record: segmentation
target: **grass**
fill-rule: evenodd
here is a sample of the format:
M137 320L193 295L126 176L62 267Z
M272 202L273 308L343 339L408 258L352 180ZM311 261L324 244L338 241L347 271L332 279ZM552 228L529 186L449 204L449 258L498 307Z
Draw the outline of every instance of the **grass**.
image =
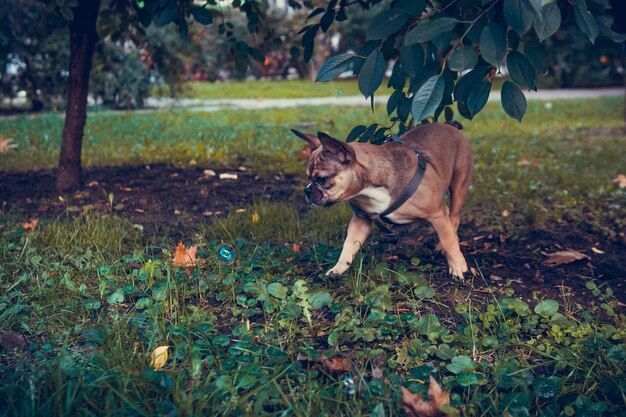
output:
M209 82L196 82L184 84L182 93L180 95L188 98L205 99L246 98L296 98L319 97L336 97L361 95L356 80L352 79L336 81L317 83L302 79L284 80L280 81L262 80L251 82L247 81ZM157 96L169 94L167 89L155 89L151 96ZM394 91L386 88L385 83L377 93L381 95L390 94Z
M234 213L213 222L140 230L123 218L97 215L43 219L34 232L25 232L20 215L3 210L0 225L0 416L50 415L400 416L400 385L424 394L431 374L451 393L451 403L464 416L623 416L626 403L626 320L611 289L599 281L586 284L593 301L583 303L565 292L552 301L538 290L522 297L509 287L492 285L479 273L464 284L445 285L440 259L415 253L415 248L398 247L394 252L401 260L390 260L388 251L369 244L346 276L330 279L320 274L336 260L349 211L345 206L302 212L291 203L255 204L245 213ZM624 168L621 152L626 142L621 129L622 100L611 98L585 101L529 102L529 113L521 125L506 118L495 103L465 126L476 158L475 178L466 217L495 233L520 231L532 227L593 227L600 242L611 238L625 226L624 192L610 181ZM86 165L152 164L158 162L186 165L192 161L208 167L244 165L270 174L280 170L303 175L303 164L295 159L302 146L287 130L306 123L302 130L325 130L344 138L354 124L383 121L384 111L355 108L301 108L285 110L250 111L97 114L89 117L85 140ZM0 170L42 169L55 166L62 121L57 115L0 121L0 137L13 137L20 148L0 156ZM171 266L172 252L181 237L186 244L196 244L202 263L188 269ZM150 355L158 346L168 346L168 359L160 370L151 365ZM232 265L219 259L218 249L223 243L232 246L238 256ZM342 366L330 366L325 358L335 357ZM10 338L22 348L13 351L7 343Z

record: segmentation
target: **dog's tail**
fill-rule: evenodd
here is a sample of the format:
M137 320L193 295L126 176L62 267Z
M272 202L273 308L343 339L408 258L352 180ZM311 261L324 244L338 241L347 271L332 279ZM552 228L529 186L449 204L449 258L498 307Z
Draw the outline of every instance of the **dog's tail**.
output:
M463 130L463 126L460 122L456 121L447 121L444 123L452 126L460 130Z

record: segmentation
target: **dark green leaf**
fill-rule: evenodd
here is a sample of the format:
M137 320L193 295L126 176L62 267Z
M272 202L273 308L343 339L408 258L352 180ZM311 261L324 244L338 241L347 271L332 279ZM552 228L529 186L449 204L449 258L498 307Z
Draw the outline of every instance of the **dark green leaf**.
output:
M549 66L545 53L541 45L537 42L527 42L524 46L524 53L535 69L539 73L544 73L548 70Z
M359 49L355 57L353 67L353 74L358 75L366 59L373 51L378 49L380 45L380 40L372 40L367 42L361 49Z
M188 38L188 25L187 21L184 18L179 21L179 33L182 40L187 40Z
M332 297L329 292L321 291L322 292L317 292L308 297L308 301L314 310L320 309L329 306L332 302Z
M454 90L454 99L458 102L467 102L470 94L474 87L485 79L489 67L482 66L478 67L464 75L456 84Z
M516 83L529 89L536 90L535 79L536 78L535 69L529 60L521 53L517 51L510 51L507 56L507 67L512 80Z
M504 111L511 117L516 119L520 122L525 114L527 107L527 103L524 95L518 87L513 82L506 80L501 91L501 100Z
M539 377L534 380L533 383L534 390L538 397L543 398L551 398L555 396L559 393L560 389L560 384L561 380L557 377L553 377L545 378Z
M359 89L366 99L371 96L381 84L384 75L385 65L385 59L380 51L374 51L366 60L362 67L358 77L358 83Z
M154 22L156 26L161 27L171 22L177 18L178 14L178 10L175 1L171 1L167 3L165 8L159 11L157 11L154 17Z
M527 0L504 0L503 13L506 21L521 37L531 26L535 17L535 12Z
M475 87L471 90L466 102L466 108L470 116L469 119L471 120L474 116L480 112L487 102L490 94L492 84L488 81L483 79L479 84L475 85Z
M320 20L320 26L323 32L325 33L329 29L335 18L335 10L329 7Z
M519 35L513 30L509 30L507 33L507 43L508 47L512 50L517 50L519 45L520 39Z
M393 10L402 10L414 16L420 16L425 9L426 8L426 4L424 0L398 0L393 6Z
M406 122L410 113L411 110L412 100L407 97L403 95L398 103L397 112L398 117L404 122Z
M402 90L400 89L394 91L388 99L386 107L388 115L390 115L394 112L398 105L401 99L404 94Z
M469 68L473 68L477 64L478 60L478 56L476 52L472 46L462 46L464 47L457 48L451 55L448 61L449 68L453 71L463 71Z
M213 22L213 17L210 11L202 7L197 6L191 9L191 13L195 20L200 23L204 25L209 25Z
M362 135L360 139L358 140L361 142L365 142L369 141L374 133L378 126L378 124L376 123L372 123L366 130Z
M351 130L346 139L346 142L353 142L367 130L367 127L363 125L357 125Z
M436 110L442 100L445 87L445 83L442 77L435 75L427 80L420 88L415 95L412 102L411 112L415 121L418 122L426 118Z
M383 403L379 403L373 408L370 414L370 417L385 417L385 412Z
M543 300L534 308L534 312L542 317L547 318L551 317L558 311L559 305L558 301L552 300Z
M393 68L392 73L389 79L388 83L388 87L391 87L397 90L403 88L406 82L406 75L402 68L400 61L396 61Z
M353 62L354 54L348 53L343 53L345 54L340 54L329 59L325 62L319 70L316 77L316 82L330 81L349 69Z
M561 14L559 6L555 3L550 3L543 5L541 12L541 19L534 19L534 28L541 42L553 35L559 28L561 24Z
M465 387L477 384L479 380L478 376L476 373L470 372L465 372L458 375L457 380L460 386Z
M367 30L367 39L381 39L394 34L402 29L410 16L402 10L393 9L384 11L373 18Z
M457 24L457 20L449 17L443 17L439 18L432 18L426 21L420 22L418 25L408 32L405 38L405 45L408 45L425 42L432 40L442 33L453 31Z
M451 363L447 364L446 369L451 372L458 375L464 373L468 372L472 372L476 367L476 363L470 358L466 356L456 356L452 358Z
M414 44L400 48L400 63L405 72L411 77L415 77L417 73L424 65L424 51L421 44Z
M597 23L595 19L588 9L585 0L576 0L574 7L574 13L575 19L577 23L580 28L590 40L593 45L596 39L599 34L599 28Z
M307 21L316 16L324 12L326 8L320 7L314 10L307 16L305 21Z
M504 28L498 23L492 23L489 25L484 27L480 36L480 45L481 55L485 61L497 67L500 66L504 57L506 49L506 33Z
M542 0L526 0L528 3L534 10L537 15L538 18L541 19L542 7Z

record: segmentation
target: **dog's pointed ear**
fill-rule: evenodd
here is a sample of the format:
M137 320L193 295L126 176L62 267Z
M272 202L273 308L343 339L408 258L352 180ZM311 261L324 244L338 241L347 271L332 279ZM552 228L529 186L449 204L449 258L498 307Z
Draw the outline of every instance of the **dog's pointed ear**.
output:
M313 150L314 150L322 145L319 139L315 136L310 134L306 134L301 132L294 129L290 129L296 136L305 141L311 146L312 146Z
M355 159L355 154L353 149L345 143L332 137L327 134L322 132L318 132L318 137L322 145L324 150L327 151L338 158L340 162L345 163L349 163Z

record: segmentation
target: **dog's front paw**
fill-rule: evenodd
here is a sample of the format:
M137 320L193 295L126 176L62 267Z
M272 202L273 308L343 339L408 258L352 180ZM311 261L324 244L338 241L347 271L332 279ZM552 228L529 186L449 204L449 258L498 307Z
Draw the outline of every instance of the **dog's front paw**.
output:
M468 268L466 263L463 259L463 262L457 263L453 263L449 264L449 273L453 276L462 280L464 279L464 278L463 274L468 271Z
M340 275L347 271L349 267L350 266L341 262L338 262L334 267L327 271L325 275L327 276Z

